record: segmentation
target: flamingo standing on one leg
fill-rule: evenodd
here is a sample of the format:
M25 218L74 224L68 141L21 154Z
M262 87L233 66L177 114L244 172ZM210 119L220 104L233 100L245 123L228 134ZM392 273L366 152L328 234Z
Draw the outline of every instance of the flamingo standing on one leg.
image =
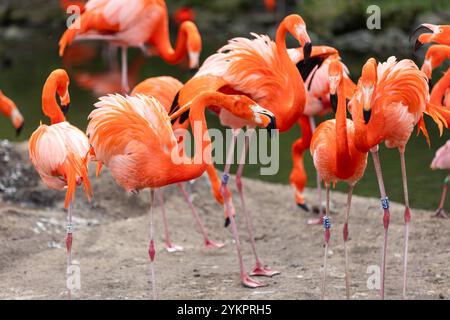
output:
M304 56L308 59L311 52L311 43L303 19L297 15L290 15L283 20L277 31L276 42L271 41L269 37L253 34L256 39L237 38L231 40L215 54L207 59L193 79L187 82L181 91L174 105L188 105L200 92L211 91L222 92L228 94L245 94L274 113L277 120L276 128L283 132L289 130L302 114L306 99L305 87L299 72L289 55L286 46L286 36L289 31L301 44L305 52ZM234 156L234 148L239 129L246 125L242 121L225 110L217 110L222 124L233 129L233 134L228 153L221 186L225 203L225 208L228 215L226 226L230 221L232 229L236 229L233 206L227 186L231 162ZM246 209L241 178L246 155L250 141L250 134L245 140L236 177L236 184L239 193L256 264L252 274L259 276L272 276L279 273L264 266L257 254L253 231L251 215ZM263 284L248 283L244 281L244 285L255 287ZM238 252L240 265L243 265L242 258Z
M450 139L445 144L445 145L438 149L433 160L431 164L431 169L436 170L436 169L449 170L450 168ZM444 207L446 196L448 190L448 186L450 175L448 175L444 181L442 194L438 209L435 216L438 217L447 219L448 217L445 212Z
M72 254L71 254L73 238L73 202L77 185L83 184L87 197L91 199L92 193L88 176L89 144L87 137L82 131L67 122L64 115L70 103L70 98L68 89L69 83L69 78L65 70L59 69L51 73L44 86L42 96L42 105L43 113L50 118L51 126L41 124L31 136L29 142L29 152L30 158L45 185L51 189L62 190L66 189L65 208L68 209L66 242L67 252L67 268L71 267ZM61 106L56 102L55 94L60 97ZM68 287L68 294L71 299L71 291Z
M157 77L149 78L137 85L133 90L131 94L132 96L136 96L139 94L143 94L149 97L153 97L160 102L167 112L169 112L171 107L172 102L183 85L182 83L173 77L164 76L162 77ZM201 219L190 199L182 183L177 184L190 208L197 225L203 236L205 247L209 249L214 248L222 248L225 244L215 242L210 239ZM163 189L160 189L158 193L159 202L162 210L164 223L166 249L170 252L182 251L183 247L171 244L166 214L165 212L163 196ZM188 121L186 126L174 124L173 130L183 129L187 130ZM219 203L223 204L223 200L219 192L215 192L216 198ZM183 148L184 141L182 137L178 141L180 148ZM211 173L211 167L206 171Z
M22 115L16 105L11 99L4 95L4 94L0 89L0 112L10 119L16 131L16 133L17 137L21 132L23 128L24 124L24 119Z
M124 97L120 95L111 95L107 97L102 97L89 117L89 122L87 130L90 142L95 152L96 158L108 167L117 183L127 190L133 192L147 188L151 188L151 203L150 218L151 222L149 252L151 267L153 294L155 298L155 277L153 265L155 260L155 244L153 236L153 213L154 189L177 183L195 179L202 175L212 161L211 148L211 140L208 134L204 113L206 106L213 105L226 109L231 113L245 120L249 124L257 126L272 128L275 120L272 114L259 106L253 101L245 96L229 95L213 92L204 92L196 97L190 106L190 112L189 119L195 136L204 138L195 140L195 155L192 159L181 154L169 117L163 106L153 98L142 95L135 97ZM251 280L241 268L241 277L246 283ZM239 240L235 231L236 245L239 251Z
M445 121L442 117L448 117L445 110L427 103L429 98L427 78L424 73L419 70L413 61L405 59L397 62L395 57L390 57L385 63L381 63L377 66L375 59L369 59L363 68L356 92L350 103L352 112L352 117L355 123L356 135L355 144L359 151L366 152L371 151L380 190L382 207L384 211L383 221L384 225L384 237L381 267L381 298L384 298L384 286L386 259L387 237L390 218L389 204L384 185L378 153L378 145L385 140L387 148L398 148L400 153L405 205L404 219L405 223L403 265L404 272L403 277L403 297L406 297L407 261L409 230L409 224L411 218L408 195L405 159L405 151L406 145L416 124L426 133L423 118L424 113L431 114L436 122Z
M105 40L122 47L122 87L125 92L129 92L127 64L127 47L138 47L147 51L144 47L147 43L166 63L177 64L181 62L187 57L191 68L195 68L198 66L201 47L201 37L195 24L189 21L184 22L180 27L177 44L175 49L171 46L169 32L169 18L166 5L164 0L131 0L127 1L117 0L91 0L86 3L86 11L73 23L81 28L69 28L62 36L59 43L60 47L59 54L63 56L65 49L75 40Z
M343 232L345 253L345 268L346 290L347 299L350 298L347 243L348 237L348 222L351 204L352 193L355 185L363 176L367 162L367 152L361 152L356 149L355 144L355 127L353 121L347 119L346 95L343 71L343 66L339 60L333 60L329 65L328 71L329 75L329 88L332 104L337 103L336 119L327 121L319 125L312 138L310 150L314 161L314 164L321 179L325 184L327 197L326 214L324 218L325 236L325 243L324 266L322 288L322 300L325 295L325 290L328 248L330 236L329 207L330 186L338 181L344 181L349 184L348 199Z

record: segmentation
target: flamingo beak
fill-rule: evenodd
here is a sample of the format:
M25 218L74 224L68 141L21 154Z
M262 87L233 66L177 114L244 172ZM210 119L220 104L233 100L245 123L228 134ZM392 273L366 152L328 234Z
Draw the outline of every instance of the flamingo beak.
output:
M333 110L334 114L335 113L337 112L337 108L338 100L337 94L330 94L330 100L331 106Z
M304 46L304 50L303 48L304 54L304 59L306 63L310 58L312 50L312 43L310 42L306 42Z
M422 24L416 28L411 34L409 39L410 41L414 38L416 38L415 46L414 48L414 52L415 52L419 49L420 49L423 44L419 39L420 35L424 33L433 33L435 29L436 26L429 24Z
M16 137L18 137L21 133L24 126L24 122L22 122L22 124L18 127L16 129Z
M364 120L366 124L368 123L371 117L371 103L373 91L373 86L369 87L367 87L363 86L363 99L364 97L363 112Z
M66 115L68 112L70 107L70 103L69 103L65 105L61 105L61 107L60 108L64 115Z

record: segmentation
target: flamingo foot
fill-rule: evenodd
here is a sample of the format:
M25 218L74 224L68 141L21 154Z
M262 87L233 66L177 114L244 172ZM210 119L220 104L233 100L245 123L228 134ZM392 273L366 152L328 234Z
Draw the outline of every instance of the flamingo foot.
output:
M307 225L322 225L323 223L323 217L319 217L321 218L308 219L307 221Z
M266 267L264 267L261 263L257 263L255 267L251 273L252 276L257 276L272 277L275 275L277 275L281 273L278 271L271 270L270 268Z
M182 246L171 244L173 243L167 243L165 247L166 247L167 252L171 253L180 252L184 251L184 248Z
M447 219L449 218L443 208L439 208L436 212L435 216L434 217L438 218Z
M226 245L223 243L219 242L215 242L211 240L207 239L206 241L205 239L205 248L208 249L219 249L224 247Z
M243 285L248 288L256 288L263 287L267 286L267 285L261 282L254 280L247 275L243 275L241 276Z

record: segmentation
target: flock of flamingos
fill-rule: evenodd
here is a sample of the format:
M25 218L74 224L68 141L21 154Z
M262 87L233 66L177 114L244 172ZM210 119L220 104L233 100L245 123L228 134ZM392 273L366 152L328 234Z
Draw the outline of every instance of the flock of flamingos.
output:
M251 276L271 277L279 273L263 264L257 253L250 212L246 209L241 178L244 164L238 166L236 182L256 264L249 274L243 263L232 198L228 184L237 133L244 127L251 131L257 127L284 132L299 124L303 136L293 144L292 153L294 165L290 179L295 192L295 202L304 209L308 208L302 196L307 180L303 164L303 154L309 148L319 177L326 187L326 207L317 224L323 224L325 245L322 290L322 299L325 295L328 249L331 225L329 214L330 187L338 181L344 181L349 185L344 225L346 297L350 298L347 245L349 217L353 188L364 174L369 151L372 156L379 185L383 215L384 239L382 251L380 296L384 299L384 286L387 240L390 216L388 197L385 190L378 150L380 142L399 150L403 182L405 209L404 216L403 297L407 292L408 235L411 216L409 204L404 152L415 126L429 139L424 120L425 113L431 117L442 132L450 123L450 68L429 92L432 71L450 57L450 26L423 24L412 33L416 50L425 43L431 43L421 69L410 59L397 61L394 56L382 63L371 57L364 65L357 85L353 83L337 49L327 46L312 46L305 22L298 14L286 16L278 26L275 41L266 35L253 35L249 38L234 38L203 62L196 74L185 84L169 76L150 78L129 90L127 48L138 47L147 55L158 55L169 64L178 64L187 60L191 68L198 68L202 43L200 34L188 10L182 13L180 24L176 46L172 47L169 35L169 14L164 0L90 0L85 3L77 2L83 12L76 22L80 28L68 28L60 39L60 56L75 42L86 40L102 40L121 50L122 63L120 87L100 97L89 117L87 132L83 132L68 122L65 116L70 104L68 73L62 69L52 71L44 85L42 95L42 111L50 120L51 125L41 124L29 138L29 156L45 185L53 189L66 190L65 206L67 210L67 265L71 266L73 234L72 207L77 186L82 186L88 198L93 196L88 173L88 162L97 162L97 176L104 166L108 168L116 182L128 192L150 189L150 240L148 249L154 297L154 265L156 253L153 226L153 205L157 194L162 205L162 192L156 190L172 184L177 184L186 200L202 233L206 248L219 248L224 245L210 239L182 183L197 178L207 171L215 198L224 207L226 222L231 228L238 257L242 284L250 289L265 285ZM222 178L218 178L212 162L211 147L204 110L208 109L219 116L222 124L233 130L233 137ZM187 129L191 124L195 136L207 137L200 142L195 142L195 157L184 157L182 163L173 163L172 154L183 154L183 138L175 135L177 129ZM0 93L0 110L10 118L19 133L24 119L12 101ZM435 169L450 169L450 141L437 152L431 166ZM316 128L312 117L334 111L335 119L326 121ZM171 243L165 222L166 248L171 252L183 249ZM442 198L437 215L445 217L443 207L448 186L445 180ZM287 49L286 37L290 33L298 42L298 48ZM242 155L246 156L250 139L248 134ZM269 8L273 8L274 1L265 1ZM62 1L65 6L74 1Z

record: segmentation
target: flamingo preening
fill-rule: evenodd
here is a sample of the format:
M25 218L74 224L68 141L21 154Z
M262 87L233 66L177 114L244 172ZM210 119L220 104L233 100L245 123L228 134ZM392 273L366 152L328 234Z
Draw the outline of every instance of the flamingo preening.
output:
M24 124L24 119L21 113L14 102L9 98L0 90L0 113L3 113L2 114L10 119L16 131L16 135L18 136L21 132L23 128Z
M405 155L405 149L414 127L417 123L428 139L423 119L424 113L430 114L439 126L447 125L448 111L428 103L429 98L427 78L425 74L419 70L413 61L407 59L397 62L395 57L391 57L384 63L377 64L374 58L369 59L364 66L354 96L350 102L352 117L355 124L356 136L355 145L360 152L371 152L373 159L381 196L381 204L384 211L383 221L384 227L384 238L381 265L381 298L384 298L387 237L390 218L389 201L385 190L378 153L378 146L383 140L388 148L398 148L400 155L405 207L404 217L405 225L404 230L403 275L403 296L406 297L407 277L407 263L409 228L411 217L408 194Z
M149 78L138 84L132 91L131 96L136 96L140 94L155 98L165 108L166 112L170 111L171 105L176 95L182 87L183 85L180 81L172 77L166 76L158 77ZM196 209L186 191L182 182L177 184L177 185L184 197L190 208L197 225L203 236L204 244L207 249L224 247L223 243L216 242L211 240ZM157 195L162 212L164 223L164 227L165 243L167 251L171 252L182 251L183 249L180 245L175 245L171 242L166 213L164 208L163 189L159 189ZM181 125L173 124L173 130L175 131L184 129L183 133L187 133L189 122L185 122L185 125ZM219 191L215 191L216 200L220 203L224 203ZM178 141L179 147L183 149L184 137L180 137ZM207 173L211 173L211 166L213 171L214 169L213 165L208 165Z
M367 162L367 152L361 152L355 148L355 126L353 122L346 117L347 109L345 85L343 67L340 61L336 59L331 61L328 67L330 99L335 108L337 101L336 119L326 121L319 125L313 135L310 148L316 169L321 179L324 183L326 187L326 214L323 219L325 231L325 242L324 267L322 285L322 300L325 294L327 259L331 225L329 215L329 208L330 186L338 181L343 181L349 184L347 205L343 232L345 256L345 271L346 293L347 299L350 298L347 243L348 237L348 223L353 189L355 185L363 176Z
M211 143L207 130L204 112L207 105L215 105L245 120L249 124L257 126L272 128L275 120L272 114L259 106L253 100L241 95L227 95L215 92L205 92L200 94L191 102L189 119L195 136L204 138L195 140L195 156L191 158L186 157L181 151L178 144L168 115L164 107L155 99L140 94L135 97L124 97L118 94L100 98L90 116L87 131L90 142L94 150L96 159L108 167L116 182L126 190L130 192L136 192L150 187L151 193L149 257L152 277L153 297L156 297L155 284L154 263L156 254L153 233L153 217L154 189L198 178L206 171L208 165L212 164ZM241 277L247 279L249 275L241 272ZM238 240L235 245L240 246Z
M124 93L129 91L127 64L127 47L138 47L148 53L146 45L150 46L151 51L157 53L166 63L177 64L188 58L190 67L194 69L198 66L201 48L201 37L195 24L190 21L185 21L180 27L176 47L171 46L169 31L169 18L167 8L164 0L131 0L127 1L117 0L91 0L86 3L86 10L62 36L59 43L60 47L59 54L63 57L66 47L76 40L104 40L121 47L122 51L121 57L122 61L122 85Z
M269 37L253 34L255 39L235 38L206 60L194 78L187 82L182 89L174 102L175 110L181 106L189 105L194 98L203 92L213 91L228 94L244 94L273 113L276 119L276 130L286 131L294 125L302 114L306 100L306 94L304 84L299 72L289 55L286 46L286 36L288 32L292 34L302 46L306 60L310 57L311 49L311 43L303 19L297 15L290 15L284 19L278 28L275 43ZM223 108L219 110L210 107L218 113L222 124L233 129L233 134L223 175L221 188L227 214L226 226L229 221L234 234L236 229L234 214L234 208L227 185L229 178L230 167L233 159L236 140L240 130L246 124ZM236 183L240 198L256 264L251 274L259 276L272 276L279 273L265 266L258 257L253 232L253 225L250 213L246 208L241 177L243 172L245 158L248 151L251 135L247 134L243 148L236 177ZM242 276L244 286L257 287L264 284ZM241 273L246 274L239 248L238 255L241 268ZM184 120L181 116L180 123Z
M68 88L69 84L69 78L65 70L59 69L51 73L45 83L42 94L42 109L44 114L50 118L51 125L41 124L32 134L29 141L29 156L35 168L45 185L51 189L66 190L65 207L68 211L67 216L66 246L67 250L67 273L72 263L73 221L73 203L77 185L82 184L89 200L93 196L88 175L89 143L85 134L80 130L66 121L64 114L68 110L70 99ZM61 104L59 106L55 96L59 96ZM71 297L71 289L68 287L68 296Z

